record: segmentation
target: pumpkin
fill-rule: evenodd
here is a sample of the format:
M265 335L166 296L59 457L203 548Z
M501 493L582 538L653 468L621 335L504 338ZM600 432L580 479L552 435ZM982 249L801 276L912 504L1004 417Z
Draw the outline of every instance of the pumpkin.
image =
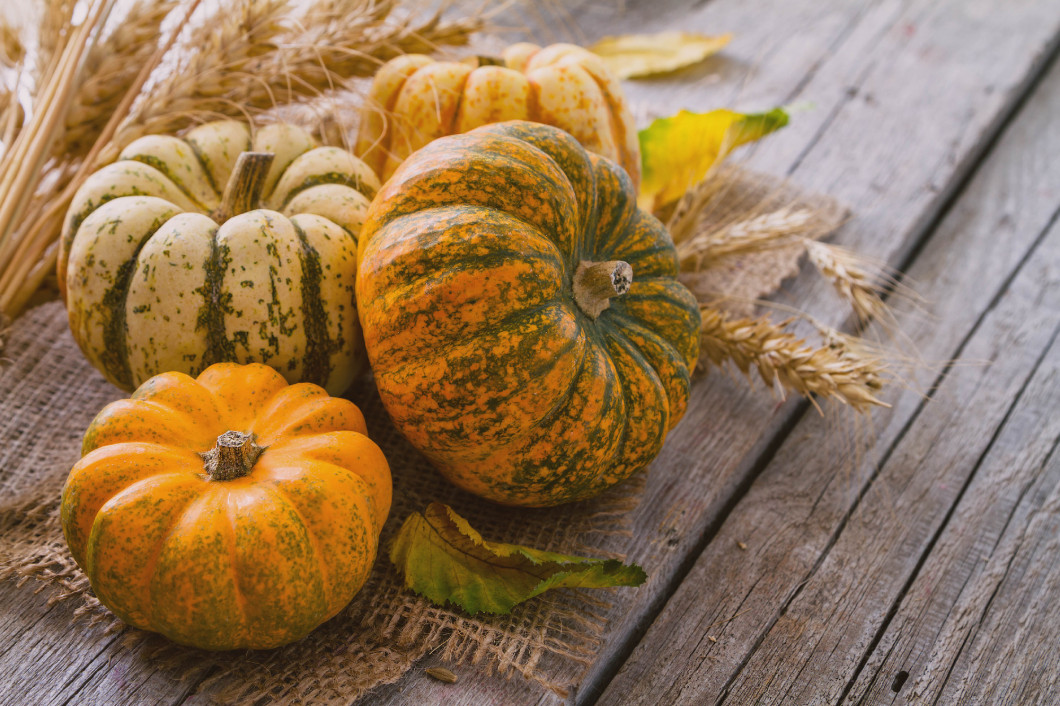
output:
M514 120L435 141L410 157L384 186L370 208L360 242L357 292L367 351L381 398L400 431L454 483L485 498L512 505L547 506L590 497L621 481L650 462L686 409L691 375L698 354L699 310L694 296L677 280L678 258L668 231L656 218L638 209L630 177L615 163L584 150L573 137L554 127Z
M119 160L91 175L73 198L60 242L58 277L73 334L88 359L114 384L129 391L157 373L173 370L195 375L215 362L264 363L276 368L289 382L312 382L337 395L348 388L365 363L355 308L353 284L356 268L356 239L370 200L380 185L376 175L350 152L334 147L316 147L310 135L292 125L276 124L259 129L253 137L247 124L224 120L194 128L182 138L154 135L137 139L121 152Z
M209 367L196 379L175 371L150 378L130 398L112 403L102 410L85 433L82 459L73 467L62 493L61 518L66 541L100 601L125 622L184 644L212 650L272 648L298 639L345 607L368 577L391 500L391 477L382 451L367 437L363 417L356 406L309 383L290 384L269 366L222 363Z
M597 55L573 44L557 44L542 48L531 43L518 43L507 48L500 59L482 57L469 59L472 63L436 61L424 55L403 55L383 65L372 81L370 100L362 111L356 151L384 179L389 177L404 158L438 137L466 132L479 126L514 119L530 120L557 126L573 135L587 149L618 162L630 175L636 187L640 178L640 157L638 135L620 83Z

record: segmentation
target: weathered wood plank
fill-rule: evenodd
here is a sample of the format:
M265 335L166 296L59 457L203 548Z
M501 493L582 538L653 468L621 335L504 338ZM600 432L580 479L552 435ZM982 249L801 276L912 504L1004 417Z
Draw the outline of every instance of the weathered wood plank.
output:
M914 391L900 396L893 409L876 415L883 469L873 481L875 457L852 470L821 451L817 443L828 424L813 416L800 425L726 522L602 698L604 704L655 697L667 702L709 703L729 695L734 703L783 700L835 702L931 538L1051 337L1057 318L1057 238L1055 216L1060 203L1060 135L1046 135L1060 104L1060 67L1055 68L1012 126L916 262L911 274L935 305L933 320L905 321L904 326L927 359L944 359L961 351L970 364L950 370L934 402L925 408ZM1024 273L999 304L993 298L1021 264ZM992 312L968 345L962 340L984 310ZM1052 224L1054 231L1029 259L1025 255ZM990 368L974 364L978 360L994 361ZM757 663L770 658L769 670ZM800 686L785 692L795 678Z
M1059 563L1056 505L1060 496L1060 414L1060 342L1054 341L957 506L856 681L846 703L1040 703L1056 690L1058 652L1054 640L1060 632L1060 612L1050 607L1057 603L1057 577L1050 574Z
M1060 458L1054 448L1041 490L1053 486L1048 498L1036 511L1025 531L1002 538L1006 544L1016 544L1015 554L1004 568L1004 578L991 597L975 631L948 672L945 687L934 703L1050 704L1055 702L1060 674L1060 653L1055 646L1060 623L1057 596L1060 589L1060 520L1060 485L1056 482L1060 471ZM1055 416L1056 405L1050 412Z
M73 614L76 607L72 602L60 602L48 608L46 593L34 594L24 587L21 591L5 590L8 600L3 603L5 618L13 616L20 630L8 637L0 657L0 702L17 703L31 694L33 703L57 702L63 703L77 693L78 689L94 676L94 670L85 669L115 642L117 636L105 634L103 625L87 626L82 622L72 631L69 626L75 622Z
M925 409L855 508L832 547L818 559L818 565L787 605L725 692L731 703L837 701L856 674L857 665L908 583L985 451L1039 363L1043 350L1055 336L1060 316L1060 231L1057 227L961 355L967 360L991 360L991 366L958 368L947 377L937 398L940 402Z

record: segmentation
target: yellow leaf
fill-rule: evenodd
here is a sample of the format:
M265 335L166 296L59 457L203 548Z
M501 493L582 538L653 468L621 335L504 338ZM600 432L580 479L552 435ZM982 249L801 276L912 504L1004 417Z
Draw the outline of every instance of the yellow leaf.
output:
M606 37L590 47L590 51L600 56L611 71L620 78L645 77L674 71L697 63L721 50L731 39L733 35L710 36L693 33L672 31L655 34L640 34Z
M471 614L482 612L505 614L515 605L550 589L564 587L591 588L640 585L647 577L637 565L624 565L616 560L588 559L514 545L486 541L467 521L444 504L432 502L423 513L414 513L407 518L390 546L390 560L404 575L406 586L439 605L452 602Z
M642 179L638 203L642 209L653 211L679 199L687 190L704 179L712 167L722 160L734 149L783 127L788 123L788 115L782 108L776 108L766 113L743 114L723 109L702 113L694 113L683 110L671 117L657 119L647 128L640 131L639 138L642 157Z

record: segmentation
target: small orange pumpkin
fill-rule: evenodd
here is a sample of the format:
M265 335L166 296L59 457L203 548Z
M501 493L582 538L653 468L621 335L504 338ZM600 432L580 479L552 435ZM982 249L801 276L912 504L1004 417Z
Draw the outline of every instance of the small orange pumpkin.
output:
M340 611L364 584L376 556L378 538L391 504L391 474L381 450L367 437L363 416L352 402L328 396L322 388L308 383L290 385L269 366L223 363L210 366L196 380L183 373L167 372L149 379L129 398L104 407L85 433L82 458L73 468L63 491L61 517L68 546L99 599L125 622L191 646L214 650L271 648L297 640Z

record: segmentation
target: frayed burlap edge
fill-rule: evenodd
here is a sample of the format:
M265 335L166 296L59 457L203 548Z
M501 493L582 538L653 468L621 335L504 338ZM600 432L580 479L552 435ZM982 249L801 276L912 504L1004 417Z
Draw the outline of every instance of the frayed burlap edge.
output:
M405 589L396 571L381 557L364 588L345 611L297 643L273 651L219 655L176 646L155 635L125 627L99 604L67 551L60 529L58 498L66 473L79 456L80 434L100 407L123 396L91 369L70 337L61 305L55 301L30 311L10 328L6 367L0 372L0 441L0 491L7 500L0 504L0 580L12 578L50 592L49 601L81 600L77 615L87 624L105 623L108 631L125 630L122 647L132 650L155 669L179 671L190 661L211 667L196 691L204 698L223 703L258 703L277 699L289 703L348 703L379 685L394 682L428 651L454 664L469 664L505 675L518 674L564 696L571 687L542 666L545 657L581 666L580 674L590 664L606 632L611 600L622 600L617 592L554 591L517 607L510 616L471 618L455 610L434 606ZM394 475L396 499L380 543L384 548L405 517L433 500L449 503L489 539L593 556L616 556L600 547L624 545L609 539L630 533L626 519L642 495L644 473L590 502L544 510L514 510L491 505L447 485L389 423L370 380L362 381L348 396L364 410L371 437L385 450ZM783 180L731 167L714 175L720 186L697 214L697 233L717 232L795 203L821 214L808 237L819 237L840 224L845 212L830 198L805 195ZM713 297L719 306L743 306L776 289L782 280L796 272L801 252L779 248L685 268L683 276L701 297Z
M693 189L677 209L676 219L685 221L689 228L675 228L682 280L702 304L735 316L752 316L761 299L776 291L784 281L797 275L805 250L805 242L821 239L835 231L849 216L848 209L830 196L804 191L786 179L748 170L737 165L725 164L714 170L706 180ZM673 222L675 215L662 214ZM681 213L683 207L692 211Z

